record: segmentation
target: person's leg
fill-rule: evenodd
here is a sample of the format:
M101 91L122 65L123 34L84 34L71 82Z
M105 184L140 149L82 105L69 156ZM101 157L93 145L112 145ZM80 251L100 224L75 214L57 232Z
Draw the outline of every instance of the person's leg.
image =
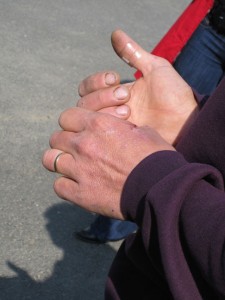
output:
M210 95L214 90L220 81L223 76L224 71L225 49L225 36L218 34L208 23L206 18L200 25L177 58L174 64L175 68L178 72L188 83L194 89L201 94L205 94Z
M106 217L99 215L89 227L76 233L76 237L84 241L98 243L104 243L110 241L115 241L120 240L124 238L137 229L137 225L135 223L127 221L122 221Z

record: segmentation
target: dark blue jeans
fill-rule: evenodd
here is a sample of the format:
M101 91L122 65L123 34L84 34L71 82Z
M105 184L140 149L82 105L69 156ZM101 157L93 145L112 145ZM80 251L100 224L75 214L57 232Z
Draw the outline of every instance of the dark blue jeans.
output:
M98 215L94 221L90 226L90 229L91 233L98 237L99 240L104 241L112 241L119 240L124 238L137 229L137 225L135 223L128 221L122 221Z
M225 63L225 36L217 33L210 25L206 17L202 22L177 58L174 64L174 67L187 83L199 93L205 95L209 95L213 92L224 75Z

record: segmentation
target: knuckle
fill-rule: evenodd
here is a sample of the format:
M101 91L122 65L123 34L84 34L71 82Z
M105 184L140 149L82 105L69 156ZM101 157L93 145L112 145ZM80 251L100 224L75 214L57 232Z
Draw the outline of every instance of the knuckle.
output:
M93 152L91 151L92 145L92 140L89 136L89 138L81 137L78 139L77 138L74 144L76 145L74 145L78 154L81 154L86 156L90 154L91 153Z
M100 128L102 130L104 126L103 125L105 124L106 120L105 121L106 117L105 114L99 113L95 113L97 114L94 114L92 118L89 119L89 125L92 129L93 130L98 130L99 132Z

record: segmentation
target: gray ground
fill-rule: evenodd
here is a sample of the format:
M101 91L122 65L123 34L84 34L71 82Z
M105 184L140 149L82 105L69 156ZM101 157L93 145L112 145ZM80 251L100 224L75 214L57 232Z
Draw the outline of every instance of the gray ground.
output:
M73 0L22 0L18 1L0 0L0 154L0 178L1 200L0 223L0 300L37 300L103 299L105 276L120 243L110 243L106 245L88 245L72 238L73 232L86 226L93 220L94 216L57 198L52 189L52 185L55 175L47 172L41 165L41 155L48 146L49 135L57 128L57 119L60 112L75 103L78 98L76 88L80 80L89 74L99 70L114 69L119 71L124 79L132 78L133 70L121 62L113 52L110 42L110 32L119 27L126 31L144 47L150 51L184 8L190 1L185 0L129 1Z

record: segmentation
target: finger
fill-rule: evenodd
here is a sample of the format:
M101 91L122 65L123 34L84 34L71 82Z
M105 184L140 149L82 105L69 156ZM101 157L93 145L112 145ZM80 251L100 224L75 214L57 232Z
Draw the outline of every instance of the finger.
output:
M65 178L61 177L63 178L57 178L57 179L54 184L54 190L59 197L64 199L67 200L72 200L73 197L76 193L75 189L76 185L76 182L72 181L71 179Z
M155 64L159 64L157 65L168 63L163 59L159 57L153 55L146 51L126 34L126 33L121 30L117 30L112 33L112 34L111 38L113 47L118 56L121 58L131 66L141 71L144 75L150 71Z
M72 155L68 153L63 152L59 152L62 154L59 156L56 154L60 151L57 149L52 149L46 151L43 156L43 164L49 171L56 172L74 180L75 180L74 171L76 170L75 165L75 161ZM56 163L57 160L57 165Z
M95 202L97 201L91 201L84 197L79 183L75 181L68 178L63 177L57 178L54 184L54 190L57 195L61 198L71 202L89 211L96 212L101 212L97 208L99 207L98 203Z
M81 205L75 201L77 193L78 187L78 183L75 181L68 178L62 177L58 178L57 178L54 184L54 190L57 195L61 198L67 200L84 208L85 207Z
M120 77L118 73L111 71L107 71L109 72L101 72L93 74L89 76L80 83L78 90L79 94L81 97L86 95L97 90L111 86L114 86L119 84L120 82Z
M60 146L56 144L55 145L55 141L59 136L64 134L69 136L69 140L73 137L69 134L74 135L75 133L77 137L79 132L81 132L87 129L91 132L94 132L94 130L108 130L108 127L114 126L116 124L122 119L126 120L131 114L131 108L127 105L121 105L121 106L106 108L99 111L95 112L90 111L79 108L71 108L62 113L59 119L59 124L63 130L62 131L58 131L53 134L50 139L50 144L52 148L56 148L61 150L67 152L63 147L63 142ZM75 136L72 138L76 139Z
M90 110L95 111L108 107L120 105L128 101L130 97L130 91L128 87L129 86L123 85L115 88L111 88L101 89L84 96L78 101L77 106L80 107Z
M59 157L59 156L62 152L61 150L57 149L48 149L50 150L46 150L44 154L43 153L42 162L43 166L50 171L53 172L55 171L55 162L57 157Z
M79 132L83 130L85 127L87 120L88 116L94 112L82 108L76 107L72 107L74 108L70 108L63 112L61 114L59 118L59 125L60 125L62 129L75 132Z
M75 148L74 148L76 144L76 140L78 136L79 135L75 133L70 130L71 131L67 131L61 130L63 131L57 131L53 133L51 137L49 142L52 149L51 150L47 150L47 154L49 158L49 162L47 167L50 171L54 171L54 162L57 155L55 154L56 150L56 149L61 152L70 153L74 152ZM48 152L48 151L50 151L49 155ZM60 160L60 158L59 157L58 161ZM57 163L57 168L58 166L58 162ZM52 164L53 162L53 166Z
M122 106L118 106L106 108L100 110L99 112L107 114L109 114L118 118L126 120L130 117L131 111L130 107L126 105L120 105Z

